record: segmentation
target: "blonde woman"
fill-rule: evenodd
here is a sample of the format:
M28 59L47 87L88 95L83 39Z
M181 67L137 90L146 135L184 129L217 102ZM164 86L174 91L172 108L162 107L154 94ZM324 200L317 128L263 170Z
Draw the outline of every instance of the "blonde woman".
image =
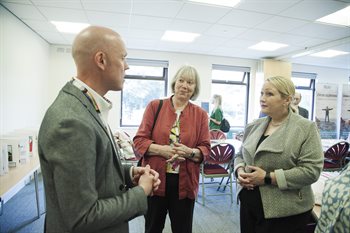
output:
M144 165L148 164L158 172L161 183L158 190L155 191L153 196L148 199L148 210L145 216L145 233L162 233L164 226L167 213L171 222L171 228L173 233L192 233L192 228L193 214L195 199L198 192L200 164L205 156L210 155L210 139L207 113L200 107L190 102L190 100L195 100L199 93L200 83L198 72L194 67L185 65L179 69L173 79L171 85L173 95L164 100L156 122L152 132L152 127L160 101L156 100L151 101L146 108L142 121L134 140L135 146L138 153L142 155Z
M222 105L222 99L221 95L214 94L212 99L212 103L214 106L214 107L210 116L209 120L209 126L210 130L215 129L220 129L220 125L222 120L223 120L223 113L221 105Z
M314 205L314 199L311 184L318 180L323 164L323 155L320 137L315 123L306 119L292 111L291 104L295 91L294 85L291 80L283 77L271 77L266 80L262 88L260 99L261 111L268 115L247 125L245 129L242 146L235 160L235 172L240 186L238 191L241 203L240 210L240 224L242 233L249 233L258 232L262 233L297 232L305 232L307 223L310 218L311 211Z

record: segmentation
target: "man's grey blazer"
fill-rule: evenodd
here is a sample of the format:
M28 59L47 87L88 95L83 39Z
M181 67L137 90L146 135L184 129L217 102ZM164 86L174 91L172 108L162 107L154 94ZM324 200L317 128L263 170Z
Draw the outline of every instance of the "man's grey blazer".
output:
M130 166L123 166L120 161L118 149L114 150L115 142L108 137L108 132L91 102L72 82L68 82L63 88L54 102L49 108L46 113L39 131L39 154L45 189L47 210L45 224L45 232L96 232L101 233L114 232L129 233L128 221L137 216L145 214L147 210L147 198L142 188L138 186L128 189L133 186L130 176Z

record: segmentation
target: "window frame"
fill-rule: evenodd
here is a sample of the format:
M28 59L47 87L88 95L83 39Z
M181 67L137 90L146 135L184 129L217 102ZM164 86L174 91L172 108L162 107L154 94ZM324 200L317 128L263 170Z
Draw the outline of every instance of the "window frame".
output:
M248 121L248 117L249 107L250 106L249 101L250 81L250 67L232 66L224 65L212 64L212 71L215 70L235 71L236 72L238 71L243 72L243 76L241 81L221 80L213 79L212 77L211 82L213 84L220 84L237 85L244 86L246 87L246 91L245 112L244 126L231 125L230 130L231 132L232 128L234 130L242 127L242 131L244 129L245 125L247 125Z
M292 76L291 74L292 79L302 78L306 79L310 79L310 81L309 86L301 86L295 85L296 92L298 90L308 90L312 91L311 110L311 120L314 119L314 114L315 100L316 88L316 84L317 74L315 73L300 72L296 72L292 71Z
M127 62L129 66L148 66L159 67L163 67L163 74L162 76L140 75L125 75L124 79L135 80L157 81L164 81L164 96L167 96L168 86L168 61L153 60L135 59L127 58ZM120 113L120 119L119 123L120 127L139 127L139 125L129 124L123 124L123 112L124 88L121 92Z

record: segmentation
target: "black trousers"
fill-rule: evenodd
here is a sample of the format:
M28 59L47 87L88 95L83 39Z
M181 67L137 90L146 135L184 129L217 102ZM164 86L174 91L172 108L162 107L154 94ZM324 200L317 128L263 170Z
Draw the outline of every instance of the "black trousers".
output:
M148 210L145 216L145 233L161 233L163 230L166 218L168 212L171 223L171 228L173 233L192 233L192 227L194 206L195 200L190 199L186 198L179 201L179 175L167 173L166 178L166 193L165 197L156 196L148 197Z
M240 210L240 217L241 233L301 233L305 233L307 230L307 224L311 218L311 210L300 214L286 217L267 219L264 218L264 214L260 192L258 187L253 190L244 189L240 192L239 197L241 203Z

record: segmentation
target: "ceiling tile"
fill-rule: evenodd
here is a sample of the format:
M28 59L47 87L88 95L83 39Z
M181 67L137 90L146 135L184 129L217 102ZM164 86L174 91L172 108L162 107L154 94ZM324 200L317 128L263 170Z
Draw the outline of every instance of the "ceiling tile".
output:
M210 54L213 49L213 48L207 46L193 45L191 46L190 46L183 48L182 52L184 53L195 54L199 54L203 55L206 54L204 55Z
M76 36L76 34L61 33L63 38L70 44L72 44Z
M31 1L29 0L3 0L0 2L4 3L7 2L8 3L12 3L25 4L32 5Z
M144 50L155 49L158 43L156 41L152 40L143 39L135 38L127 38L126 45L127 49L139 49Z
M276 14L288 8L296 3L300 1L301 0L287 0L289 1L275 0L264 1L254 0L245 0L238 4L238 9L241 9L250 11L266 13L271 14Z
M341 56L333 58L318 58L310 56L302 56L304 57L295 58L291 59L292 62L296 64L303 64L321 66L328 67L330 62L331 63L333 64L332 67L337 68L345 68L350 69L350 56L346 56L342 58L340 58Z
M93 25L98 25L106 27L112 27L116 28L121 27L128 27L129 23L129 15L120 13L102 12L90 11L86 11L86 14L89 21L88 22Z
M46 31L37 31L46 41L52 44L68 44L68 43L60 33L56 31L57 32L51 32L44 30Z
M215 24L206 31L205 32L204 34L206 35L217 36L226 37L230 38L238 35L243 33L243 32L247 31L247 28L235 27L232 26Z
M186 3L178 14L176 18L181 19L191 20L195 21L211 23L215 23L230 11L230 8L202 5L198 4Z
M347 4L343 2L330 0L314 1L316 0L305 0L300 2L280 13L281 16L285 16L295 18L313 21L324 16L335 12L345 7L346 7Z
M30 20L24 19L23 22L25 23L35 31L44 31L53 32L57 32L57 30L55 26L51 23L47 21L35 20Z
M271 40L278 41L281 43L283 43L291 45L298 45L302 44L307 40L311 39L312 38L301 36L303 35L295 35L286 33L282 33L278 35L275 35L277 36L271 38Z
M158 51L159 50L172 51L178 51L179 49L183 49L183 48L188 45L185 43L179 43L163 41L160 41L157 46Z
M15 15L19 18L22 19L44 20L46 20L44 16L37 10L37 8L32 5L20 4L9 3L3 2L4 6L7 8Z
M222 18L218 23L221 24L237 26L242 27L249 27L247 28L253 27L258 24L266 20L267 19L272 17L271 15L267 14L258 13L240 10L237 10L233 9L233 10Z
M79 9L83 9L81 4L80 0L59 0L61 1L53 0L31 0L31 3L32 1L34 5L39 6L45 6L58 8L62 8Z
M223 43L227 41L228 39L223 37L213 36L209 36L203 35L199 37L193 42L193 44L197 44L197 43L201 45L211 46L211 45L215 46Z
M88 23L88 20L83 10L69 9L62 8L46 7L38 7L38 8L41 12L48 20L53 21L62 21L71 22Z
M303 25L307 24L307 21L300 20L288 18L284 18L279 16L275 16L257 25L255 28L264 30L268 30L278 32L288 32Z
M250 56L247 56L245 49L231 48L223 47L219 46L212 51L211 52L212 55L221 56L231 57L244 58L250 58Z
M223 46L230 48L240 48L245 49L252 45L253 44L257 42L257 41L254 40L240 39L233 38L228 40L220 46L225 47Z
M147 28L153 30L167 30L172 21L173 20L165 18L161 18L146 16L133 16L131 19L130 27L137 29L142 29Z
M246 31L238 36L236 37L239 39L245 39L259 41L267 41L280 35L280 33L263 30L254 29L250 29ZM279 41L274 41L277 42Z
M193 21L176 19L175 21L174 19L168 29L171 30L188 32L197 33L202 33L212 25L212 24L207 23L195 22Z
M89 0L81 0L83 6L85 10L99 11L106 12L114 12L121 13L130 14L130 13L132 9L132 1L124 1L126 0L121 1L101 0L97 1Z
M71 44L75 35L61 35L49 21L55 20L88 23L108 27L118 32L126 43L128 49L132 48L141 50L166 51L234 57L253 59L261 59L265 57L288 57L307 48L321 48L325 47L345 51L350 51L350 44L343 38L350 38L350 28L327 25L313 22L314 19L335 11L350 3L349 0L244 0L234 8L212 6L201 4L190 3L186 0L0 0L2 5L48 42L54 44ZM300 63L350 69L350 54L331 59L309 58L303 57L295 61ZM165 30L171 30L191 32L201 34L194 43L176 43L161 41L160 39ZM287 44L290 46L272 52L266 52L246 49L250 46L263 40Z
M128 37L130 38L147 39L149 40L152 39L156 41L159 41L163 35L164 33L164 31L163 30L159 30L139 29L130 29L128 32Z
M316 38L304 37L306 39L302 42L300 42L295 45L301 46L305 48L306 47L311 47L326 43L327 43L327 40L323 39Z
M350 36L350 32L349 28L345 27L340 27L317 23L309 23L299 28L293 29L295 30L290 31L290 33L298 35L303 35L305 36L331 40L337 39L345 37Z
M176 16L184 3L177 1L159 1L155 4L150 4L149 1L134 1L133 7L132 10L132 14L141 15L153 16L166 17L172 18Z

